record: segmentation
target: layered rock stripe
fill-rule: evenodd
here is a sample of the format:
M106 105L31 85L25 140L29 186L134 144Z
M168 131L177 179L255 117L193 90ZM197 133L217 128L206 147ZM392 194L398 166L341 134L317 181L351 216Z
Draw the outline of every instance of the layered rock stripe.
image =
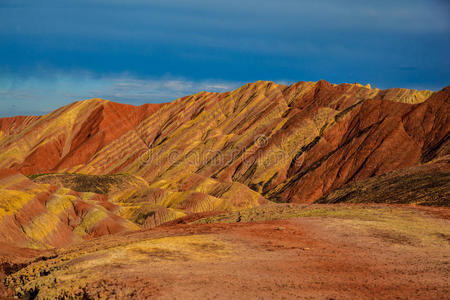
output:
M449 86L438 92L397 89L380 90L357 84L334 85L325 81L313 82L299 82L289 86L259 80L227 93L214 93L202 92L163 104L146 104L139 107L97 99L76 102L43 116L17 117L0 119L0 168L17 171L25 175L34 175L34 182L27 183L45 189L57 189L53 193L65 189L81 194L72 196L82 202L85 193L109 203L111 213L122 222L129 222L140 227L151 227L193 213L212 211L230 211L253 207L269 201L311 203L346 185L399 169L425 164L449 155ZM108 190L76 191L78 181L93 180L103 187L110 178L119 188ZM25 193L23 188L3 188ZM25 197L36 198L37 192L31 192ZM443 168L448 170L448 162Z
M85 239L123 231L139 229L139 226L128 220L120 217L114 213L115 207L109 203L105 197L91 192L76 192L67 188L49 184L39 184L33 182L23 175L13 170L1 170L0 175L0 237L2 242L19 247L36 248L45 248L60 247L71 243L83 241Z

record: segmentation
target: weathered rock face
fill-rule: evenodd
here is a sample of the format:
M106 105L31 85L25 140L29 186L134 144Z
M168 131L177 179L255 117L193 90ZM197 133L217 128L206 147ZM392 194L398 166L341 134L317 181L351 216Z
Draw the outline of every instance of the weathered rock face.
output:
M142 177L126 174L104 175L69 174L54 174L40 175L33 179L35 183L44 184L49 184L63 188L67 188L80 193L94 195L98 198L103 199L102 206L112 211L116 215L132 222L140 228L151 228L166 222L192 214L213 211L224 211L252 207L267 202L261 195L253 191L244 185L237 183L221 184L213 180L209 182L210 187L200 191L193 191L179 192L162 188L152 188Z
M141 178L147 186L119 197L107 195L112 203L135 203L129 206L149 209L121 209L120 216L144 226L151 226L191 213L200 213L213 210L230 210L255 206L270 200L285 202L311 203L346 184L426 162L450 154L449 135L449 102L450 86L436 93L403 89L378 90L356 84L333 85L325 81L313 82L301 82L288 86L260 81L227 93L211 93L203 92L165 104L136 107L98 99L77 102L40 117L21 117L0 119L0 168L10 168L28 175L32 174L61 172L103 175L107 174L126 173Z
M135 130L139 123L158 109L163 104L145 105L138 107L120 104L98 99L94 99L74 103L42 117L27 119L27 126L23 126L24 122L13 121L11 127L4 131L1 142L2 148L1 167L12 167L26 174L33 174L59 170L87 163L99 151L107 145L125 133Z
M344 115L339 115L339 120L315 140L309 147L308 151L300 151L299 156L302 162L298 167L294 162L288 170L288 179L269 192L269 198L281 200L289 199L294 202L308 202L316 200L322 196L352 181L356 181L382 174L386 172L427 162L437 157L443 156L449 153L450 108L449 103L450 87L430 97L426 102L416 105L412 105L376 100L367 100L356 106Z
M35 183L16 171L12 170L0 170L0 239L9 246L36 248L60 247L89 238L123 231L140 229L136 224L115 214L117 207L109 202L101 195L89 192L78 192L56 185Z
M414 204L432 206L450 206L450 155L428 163L407 168L395 170L384 174L368 178L363 180L352 182L328 194L317 201L317 203L378 203L401 204Z

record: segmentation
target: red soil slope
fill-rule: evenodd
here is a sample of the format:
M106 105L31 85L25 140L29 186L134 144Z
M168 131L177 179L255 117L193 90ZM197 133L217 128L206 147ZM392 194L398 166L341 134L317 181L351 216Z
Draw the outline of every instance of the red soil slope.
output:
M254 215L279 216L281 220L244 223L224 223L164 226L153 230L108 236L56 251L53 255L43 254L44 258L26 262L21 269L6 278L5 283L16 296L23 297L118 299L126 298L141 299L179 298L188 299L258 299L445 299L449 291L448 284L449 220L431 215L436 210L388 206L358 206L348 207L339 205L325 206L313 205L306 208L291 204L289 208L283 205L260 207ZM305 216L295 218L295 213Z

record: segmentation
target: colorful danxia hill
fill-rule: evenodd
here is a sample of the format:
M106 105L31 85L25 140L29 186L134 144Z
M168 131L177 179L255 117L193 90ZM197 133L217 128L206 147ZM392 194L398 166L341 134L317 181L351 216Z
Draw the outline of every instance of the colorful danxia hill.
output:
M395 88L383 90L357 84L331 84L322 80L318 82L299 82L289 86L263 81L247 84L231 92L219 93L202 92L166 103L135 106L98 99L79 101L42 116L21 116L0 119L0 262L1 296L44 299L63 298L243 298L445 298L449 292L448 280L450 261L450 86L437 92Z

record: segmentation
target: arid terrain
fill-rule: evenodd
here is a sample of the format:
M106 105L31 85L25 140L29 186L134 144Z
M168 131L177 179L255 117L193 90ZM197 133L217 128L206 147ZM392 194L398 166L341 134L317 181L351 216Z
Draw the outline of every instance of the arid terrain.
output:
M17 255L15 264L10 265L5 283L16 295L26 298L56 298L61 297L100 298L121 298L126 297L144 299L151 297L168 299L193 298L211 299L254 298L280 299L285 298L312 299L395 299L444 299L449 293L448 283L450 251L449 209L414 208L402 206L370 205L285 205L264 206L241 213L244 217L225 215L202 219L190 224L172 224L151 230L108 236L92 240L63 249L48 250L43 257L30 259L27 252Z
M261 81L224 93L203 92L167 103L134 106L98 99L79 101L42 116L22 116L0 119L0 258L1 296L30 299L78 298L95 299L117 298L212 299L445 299L449 293L450 253L450 86L436 92L395 88L383 90L357 84L335 85L322 80L318 82L299 82L290 86Z

